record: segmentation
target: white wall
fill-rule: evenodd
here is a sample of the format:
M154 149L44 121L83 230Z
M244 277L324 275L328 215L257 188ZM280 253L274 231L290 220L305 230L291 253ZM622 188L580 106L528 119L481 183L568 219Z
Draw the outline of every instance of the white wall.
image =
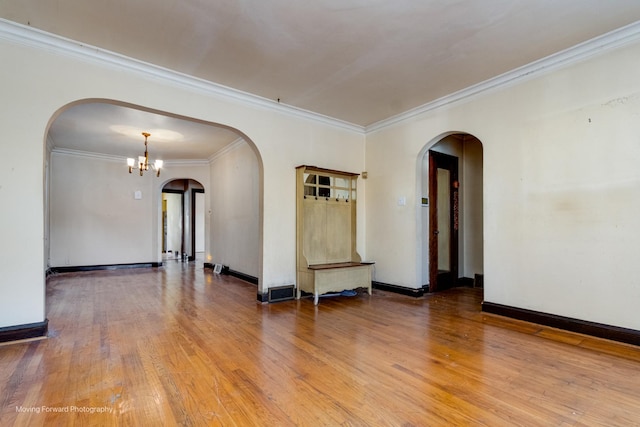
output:
M198 254L205 251L205 197L204 193L195 193L195 204L196 202L195 211L196 209L195 216L196 214L195 223L195 250ZM258 244L259 246L259 239Z
M49 229L50 233L50 253L49 266L55 267L160 262L162 249L161 230L162 221L158 221L158 209L161 213L161 184L166 182L168 176L175 174L209 179L208 165L191 166L187 168L167 166L162 172L162 179L149 172L141 177L138 173L129 174L124 160L113 160L92 156L68 154L54 151L51 156ZM141 199L135 199L134 195L137 190L141 193ZM177 250L181 249L179 233ZM177 210L181 209L178 195Z
M422 150L449 132L465 132L475 135L483 143L484 185L484 272L486 301L640 330L640 319L637 315L640 293L636 266L640 245L640 224L637 219L640 206L640 121L638 115L640 108L640 42L592 57L580 63L430 111L367 135L366 160L369 177L367 185L367 252L376 262L377 280L412 287L419 287L422 272L419 263L420 245L416 238L422 225L416 216L419 192L416 163ZM396 206L395 199L398 194L407 194L407 206Z
M50 267L149 262L155 259L152 244L152 237L155 231L152 227L154 214L153 207L152 175L143 177L128 173L122 163L72 155L59 154L54 152L51 157L50 226ZM134 199L134 191L141 191L142 199L138 200Z
M15 37L5 31L0 42L0 57L6 66L0 67L0 92L3 98L0 108L0 232L3 241L0 263L0 327L40 322L45 319L44 256L44 181L45 143L48 127L62 108L80 100L110 99L212 123L219 123L241 131L259 152L259 169L261 176L262 223L260 291L279 285L295 283L295 166L308 163L328 168L352 171L364 171L364 135L350 128L325 121L315 120L278 106L276 102L247 102L201 83L173 75L169 78L163 70L144 73L126 65L116 65L104 60L101 53L74 43L55 42L43 48L37 33L30 39L20 39L20 29ZM151 242L151 248L156 248L156 260L161 261L161 184L153 186L152 195L157 202L156 214L149 229L157 231ZM193 176L193 167L185 167L172 172L168 166L160 179L192 178L204 184L210 182L209 167L203 176ZM146 261L150 248L144 247L135 253ZM211 192L205 189L208 212ZM362 252L363 236L359 236L359 242ZM52 47L57 43L65 48Z
M464 181L461 188L462 200L462 218L461 223L463 228L462 245L464 249L464 255L461 267L461 276L473 279L476 274L483 274L484 265L483 248L484 235L483 230L483 165L482 144L475 139L464 143L463 148L464 152L463 171Z
M246 142L234 143L234 147L215 159L211 165L211 186L213 195L212 204L212 263L224 264L233 270L256 277L259 276L260 255L259 204L260 197L259 192L259 166L257 158L251 147Z

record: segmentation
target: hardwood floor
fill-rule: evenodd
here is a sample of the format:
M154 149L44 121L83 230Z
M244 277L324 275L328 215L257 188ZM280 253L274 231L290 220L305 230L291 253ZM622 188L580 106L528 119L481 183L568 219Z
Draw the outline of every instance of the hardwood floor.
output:
M265 305L256 304L256 287L229 276L218 276L202 269L202 264L170 262L163 268L71 273L52 277L46 290L50 335L48 339L0 346L0 426L124 425L317 426L435 426L439 425L536 426L623 426L640 425L640 348L560 331L480 313L481 292L477 289L461 288L416 298L375 290L372 296L322 298L317 307L308 299Z

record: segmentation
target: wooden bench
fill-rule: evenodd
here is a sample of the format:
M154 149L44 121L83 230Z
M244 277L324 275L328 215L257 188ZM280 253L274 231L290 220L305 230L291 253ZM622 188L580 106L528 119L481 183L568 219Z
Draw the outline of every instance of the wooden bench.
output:
M339 263L318 264L308 266L307 272L299 274L299 280L297 294L297 300L301 297L302 291L314 294L314 304L318 304L320 295L330 292L340 292L344 290L350 290L358 288L366 288L369 295L372 293L371 270L373 262L343 262Z

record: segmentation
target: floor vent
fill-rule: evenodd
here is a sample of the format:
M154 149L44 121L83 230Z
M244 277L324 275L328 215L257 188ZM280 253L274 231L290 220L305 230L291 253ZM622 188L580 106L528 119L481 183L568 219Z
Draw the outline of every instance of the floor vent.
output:
M276 302L294 299L294 293L295 289L294 285L287 285L285 286L273 287L269 289L268 302Z

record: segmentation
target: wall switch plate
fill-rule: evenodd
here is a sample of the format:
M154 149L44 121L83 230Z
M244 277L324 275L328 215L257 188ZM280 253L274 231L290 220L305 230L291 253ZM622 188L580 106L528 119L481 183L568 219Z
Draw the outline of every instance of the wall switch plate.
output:
M135 200L139 200L142 199L142 192L139 190L134 192L134 198Z
M402 197L399 197L397 202L398 206L405 206L406 204L406 197L404 196L400 196Z

